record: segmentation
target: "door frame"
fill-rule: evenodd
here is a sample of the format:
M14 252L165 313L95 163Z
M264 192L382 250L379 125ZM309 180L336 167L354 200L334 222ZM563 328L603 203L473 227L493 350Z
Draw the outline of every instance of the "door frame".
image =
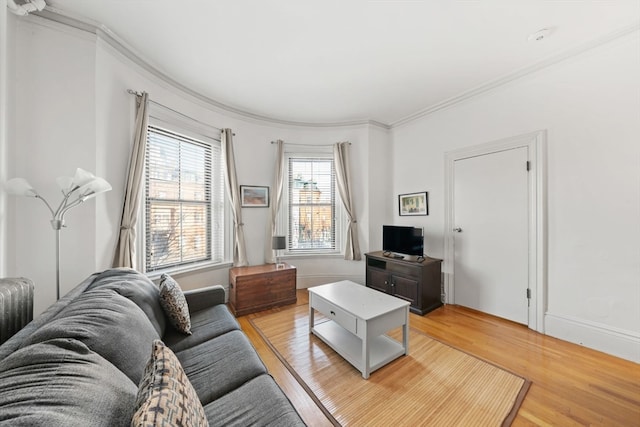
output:
M445 152L445 210L444 233L444 258L443 263L445 302L452 305L455 300L455 253L453 228L457 226L454 222L454 173L455 161L527 146L530 166L529 187L529 210L528 221L529 237L528 284L531 294L528 313L528 327L544 334L544 317L547 307L547 255L546 238L547 234L546 203L546 129L534 132L481 144Z

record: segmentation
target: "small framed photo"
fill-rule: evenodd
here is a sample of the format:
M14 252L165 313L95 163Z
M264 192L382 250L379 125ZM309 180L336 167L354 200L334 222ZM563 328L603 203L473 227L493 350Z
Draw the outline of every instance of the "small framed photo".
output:
M428 215L428 192L420 192L416 193L403 194L399 195L399 216L413 216Z
M240 187L241 207L269 207L269 187L265 186L245 186L241 185Z

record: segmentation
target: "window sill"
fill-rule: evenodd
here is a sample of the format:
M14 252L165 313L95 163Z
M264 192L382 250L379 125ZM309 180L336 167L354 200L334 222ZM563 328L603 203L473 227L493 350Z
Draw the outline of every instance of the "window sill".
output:
M324 258L328 258L343 259L345 254L337 253L319 253L305 252L307 253L295 254L284 254L279 256L279 260L290 260L303 259Z
M206 262L195 264L192 265L177 267L154 271L153 272L145 273L149 279L156 280L160 278L162 274L168 274L174 276L178 276L191 273L201 273L210 270L215 270L227 268L231 267L234 264L231 262L224 262L220 263Z

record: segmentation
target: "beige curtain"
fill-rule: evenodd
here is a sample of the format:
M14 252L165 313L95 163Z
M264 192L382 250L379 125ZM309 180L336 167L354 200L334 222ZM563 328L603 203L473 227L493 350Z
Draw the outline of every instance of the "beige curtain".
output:
M279 211L284 183L284 143L281 139L275 142L276 146L276 152L275 175L273 186L272 197L270 209L271 217L271 223L267 230L267 234L265 252L265 263L275 263L276 259L274 251L272 248L272 237L276 235L276 224L278 211Z
M358 239L357 221L354 206L351 187L352 183L350 168L350 142L335 143L333 151L336 168L336 176L339 192L349 220L346 237L345 254L344 259L349 260L361 260L361 256Z
M136 95L137 110L132 152L130 159L118 239L116 245L112 267L129 267L137 270L136 243L136 229L144 169L146 148L148 117L148 94L145 92L140 95Z
M233 252L233 266L248 266L245 242L239 190L237 179L233 146L233 134L231 129L223 129L221 135L221 143L227 178L226 183L228 195L231 203L232 212L234 219L234 236L235 238Z

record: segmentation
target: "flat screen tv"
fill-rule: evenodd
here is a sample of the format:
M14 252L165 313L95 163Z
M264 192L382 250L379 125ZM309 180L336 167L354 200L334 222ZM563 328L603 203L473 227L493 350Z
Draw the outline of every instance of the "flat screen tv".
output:
M424 252L424 244L423 229L409 226L401 226L383 225L383 251L399 254L418 256L423 256Z

